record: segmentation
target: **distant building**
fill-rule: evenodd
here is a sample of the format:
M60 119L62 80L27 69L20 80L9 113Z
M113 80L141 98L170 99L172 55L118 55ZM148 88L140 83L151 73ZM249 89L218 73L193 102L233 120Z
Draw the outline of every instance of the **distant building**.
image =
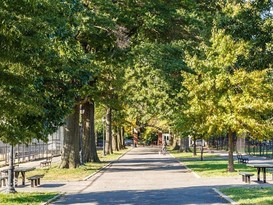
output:
M164 144L166 141L167 145L170 145L171 135L170 133L169 133L164 133L162 134L163 142Z

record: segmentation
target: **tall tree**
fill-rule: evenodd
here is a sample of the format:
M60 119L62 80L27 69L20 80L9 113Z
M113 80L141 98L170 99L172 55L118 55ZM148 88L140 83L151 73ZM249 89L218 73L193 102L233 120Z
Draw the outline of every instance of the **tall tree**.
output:
M96 145L95 140L96 142L95 135L95 121L94 117L95 107L94 102L88 103L90 102L85 102L82 107L83 111L83 156L83 161L86 162L98 162L100 161L96 150Z
M75 96L74 89L83 83L82 79L78 78L79 71L88 63L83 63L85 58L79 46L71 35L74 31L75 25L69 20L72 15L71 8L78 8L76 4L72 1L65 1L67 4L53 2L53 0L36 2L23 1L19 3L14 1L1 1L0 6L0 15L2 24L2 28L0 32L1 56L0 54L1 70L0 84L1 94L1 100L0 101L2 110L0 124L1 140L15 144L19 142L28 142L33 138L47 140L48 134L54 132L59 125L63 123L64 116L70 112L73 106Z
M206 60L196 61L189 62L198 69L198 75L193 76L185 76L185 80L183 84L188 90L189 106L183 113L188 116L192 125L198 133L208 137L216 134L227 133L229 140L229 158L228 171L234 171L233 160L233 133L241 134L248 133L254 138L258 138L262 139L270 136L272 132L272 125L270 119L272 111L272 80L271 71L266 69L264 70L250 72L243 68L238 68L237 63L243 55L246 59L249 52L249 44L244 41L234 41L231 36L227 35L221 30L215 30L214 33L211 46L207 51ZM186 129L190 124L186 124Z
M80 134L79 125L79 117L80 115L79 110L80 112L79 106L75 106L74 113L73 113L67 118L66 123L64 127L64 144L62 150L62 160L60 166L60 168L77 168L80 164L80 143L80 138L79 132Z

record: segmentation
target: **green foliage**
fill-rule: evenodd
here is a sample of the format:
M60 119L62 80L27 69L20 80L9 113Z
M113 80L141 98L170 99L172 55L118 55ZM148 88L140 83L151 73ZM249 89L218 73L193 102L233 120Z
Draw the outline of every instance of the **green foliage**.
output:
M270 0L261 1L256 0L252 1L239 1L226 4L223 8L223 15L219 15L215 22L217 27L221 29L225 29L226 34L231 35L235 39L242 39L248 42L251 46L249 49L249 55L247 59L243 57L237 62L239 66L242 66L249 70L259 69L259 70L272 66L272 34L272 12L273 2Z
M195 68L197 75L184 74L185 82L184 80L183 85L188 91L185 95L188 99L186 108L183 112L185 117L180 122L182 129L187 130L188 134L197 134L209 137L216 134L223 134L230 131L239 133L248 133L254 138L262 139L269 138L272 134L272 120L271 120L273 108L272 99L272 73L271 69L260 68L256 69L250 69L247 67L239 67L242 63L242 59L248 59L252 58L251 51L254 48L252 42L235 39L231 35L227 35L225 31L215 28L212 33L211 46L205 49L206 57L204 60L197 57L189 57L188 64Z
M44 139L60 125L72 106L76 97L75 90L82 86L90 78L90 73L84 72L85 67L90 63L75 40L75 32L78 26L77 13L82 7L73 1L67 1L57 2L53 0L47 1L23 1L19 2L3 0L0 4L0 18L2 23L0 33L0 44L1 48L0 55L0 79L1 101L0 132L1 140L7 142L15 144L19 142L27 142L33 138Z
M247 132L258 138L269 136L272 132L271 124L272 98L271 76L272 60L272 32L272 1L231 1L180 1L176 0L166 1L153 0L143 1L79 1L67 0L59 2L55 0L29 1L25 0L20 2L3 0L0 4L0 18L1 22L0 37L0 104L1 108L0 123L0 132L1 140L12 143L27 142L32 138L45 139L48 133L52 133L70 111L75 102L90 100L114 110L113 118L115 125L120 125L128 121L143 124L160 119L167 119L169 124L174 124L185 134L208 135L225 132L230 129L237 132Z

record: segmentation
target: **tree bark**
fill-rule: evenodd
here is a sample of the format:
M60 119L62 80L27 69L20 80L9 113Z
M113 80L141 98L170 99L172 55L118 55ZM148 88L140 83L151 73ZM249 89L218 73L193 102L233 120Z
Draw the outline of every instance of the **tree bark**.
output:
M82 105L82 109L84 110L82 118L83 124L83 158L84 162L100 162L99 158L97 154L96 144L95 133L95 123L94 118L95 110L94 103L92 102L86 102Z
M117 127L117 149L120 150L121 148L121 128L119 127Z
M80 149L79 142L80 144L79 137L80 133L79 124L79 105L78 105L74 107L74 112L67 117L66 123L64 127L64 139L62 151L61 155L61 159L60 168L75 168L79 166L80 164L80 158L79 153Z
M196 142L196 137L193 137L193 142L194 140L193 147L193 156L196 156L197 155Z
M174 147L171 149L175 150L179 150L179 146L178 143L179 137L178 139L179 136L175 134L176 135L172 135L174 136L173 143L172 147Z
M111 108L109 108L107 109L106 118L106 133L105 148L106 154L111 154L113 153L112 144L112 134L111 117L112 117L111 114Z
M112 145L113 151L117 151L117 147L116 138L117 134L116 133L117 129L116 131L116 126L113 126L112 133Z
M115 131L112 136L112 145L113 151L117 151L120 149L118 149L117 134L117 129L115 126Z
M184 138L184 144L185 152L190 152L189 139L189 137L188 136Z
M201 145L201 159L199 160L203 161L203 154L204 150L203 143Z
M182 137L180 137L180 143L179 152L183 152L183 144L184 138Z
M233 151L234 153L234 141L233 137L232 132L233 131L229 130L228 135L228 148L229 146L228 155L228 169L227 167L228 171L227 169L228 172L233 172L235 171L234 168Z
M120 134L120 138L121 148L124 149L125 148L124 137L124 127L121 127Z

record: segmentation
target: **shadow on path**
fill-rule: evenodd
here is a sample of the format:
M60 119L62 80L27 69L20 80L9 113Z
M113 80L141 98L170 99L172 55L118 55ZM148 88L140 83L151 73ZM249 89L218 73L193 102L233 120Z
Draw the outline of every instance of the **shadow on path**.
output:
M63 205L68 204L75 204L114 205L152 205L150 204L159 205L188 205L199 204L197 205L213 204L217 205L224 204L230 204L226 200L220 197L217 193L212 190L213 187L207 187L191 187L171 189L145 190L128 190L110 191L104 192L84 193L76 194L63 197L59 201L54 203L55 204Z

